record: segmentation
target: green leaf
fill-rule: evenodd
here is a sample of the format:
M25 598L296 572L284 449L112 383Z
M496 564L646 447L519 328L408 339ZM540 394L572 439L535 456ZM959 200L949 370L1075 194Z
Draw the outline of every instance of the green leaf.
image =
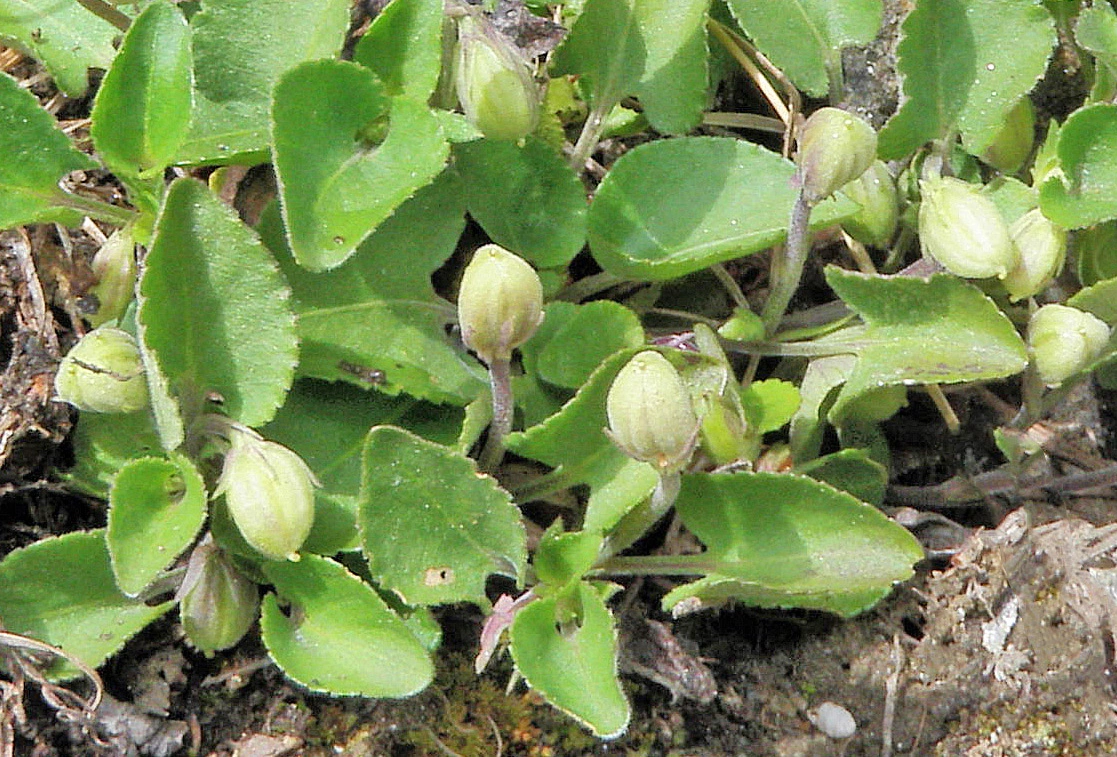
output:
M129 177L152 171L160 172L172 159L187 134L192 104L193 64L190 46L190 30L178 7L157 1L148 6L133 22L112 67L106 75L99 90L93 107L91 134L97 150L106 164L115 172Z
M700 137L657 141L637 147L618 160L599 187L589 211L588 224L589 243L595 259L607 271L621 277L640 280L663 280L678 277L720 262L757 252L783 241L797 191L792 184L795 168L791 162L757 145L735 139ZM852 215L859 207L843 197L822 202L812 213L812 228L824 227Z
M1044 215L1065 228L1082 228L1117 217L1117 105L1098 104L1081 108L1068 117L1060 132L1057 148L1059 168L1043 182L1040 192L1040 205Z
M826 483L839 490L849 493L859 500L877 506L883 502L888 482L888 471L884 466L870 458L864 449L844 449L816 459L796 468L796 472Z
M801 89L815 97L825 97L830 91L829 75L831 71L840 77L841 68L840 50L851 45L863 45L872 41L880 27L883 9L881 0L792 0L788 2L774 3L763 0L729 0L728 5L738 23L759 49Z
M425 605L466 601L486 605L485 580L494 573L521 579L526 561L525 535L518 510L491 477L479 475L473 461L450 449L422 439L402 429L382 425L370 430L363 449L359 521L362 545L373 578L402 597L408 604Z
M433 678L433 666L425 649L400 618L394 614L372 588L333 560L313 555L304 555L299 562L271 561L261 567L285 604L291 604L287 614L274 593L264 598L261 619L261 633L270 655L289 677L309 689L339 695L358 695L370 697L405 697L424 689Z
M898 48L898 68L904 79L904 103L879 134L878 155L885 160L904 158L926 142L944 137L959 128L964 145L971 154L980 155L993 141L1013 106L1042 76L1056 40L1053 20L1041 4L1014 0L921 0L905 21L902 40Z
M1075 234L1072 242L1077 260L1077 271L1080 283L1088 287L1107 279L1117 277L1117 220L1111 220L1080 231Z
M321 484L317 491L314 525L303 547L304 551L330 555L340 550L358 548L357 518L361 475L361 450L370 427L383 424L399 425L433 442L450 445L456 442L464 417L463 410L435 405L404 395L394 397L345 384L303 379L296 382L285 403L271 422L260 431L263 435L297 452L315 473Z
M828 267L825 276L832 289L866 322L864 328L853 328L816 341L858 355L858 360L830 414L840 416L839 406L870 390L889 385L973 381L1008 377L1023 370L1028 360L1025 345L1013 325L987 296L974 286L953 276L941 274L926 278L871 276Z
M1093 6L1082 8L1079 13L1075 28L1074 39L1079 46L1091 52L1097 60L1110 70L1111 74L1117 74L1117 14L1109 4L1102 3Z
M1117 325L1117 278L1111 278L1096 283L1081 290L1067 300L1065 304L1091 313L1104 321L1111 326Z
M147 457L128 462L115 477L110 495L110 505L106 538L118 586L128 596L137 596L176 558L194 541L206 517L208 497L204 480L188 459L174 452L170 459Z
M173 606L171 601L150 607L140 600L128 598L116 587L103 529L46 539L9 553L0 564L0 614L6 631L27 636L59 647L91 667L97 667L121 648L126 641ZM56 661L48 671L53 679L68 679L80 674L74 667Z
M56 220L75 220L79 217L72 211L59 206L67 197L58 185L59 180L70 171L94 168L96 163L75 148L69 138L59 131L52 116L41 107L34 95L20 87L12 77L0 73L0 153L5 157L0 162L0 228L10 228L23 224Z
M88 68L108 69L116 53L112 42L122 34L119 29L92 13L75 1L43 0L0 0L0 38L11 41L43 63L62 91L70 97L80 97L88 88ZM9 121L2 120L7 130ZM4 155L11 155L6 149Z
M696 126L706 105L707 73L707 50L705 23L709 0L587 0L584 8L567 37L555 53L553 70L556 75L573 74L586 78L595 103L604 105L606 112L626 95L639 95L649 121L657 130L680 135Z
M799 408L801 401L799 389L792 383L776 379L769 379L750 383L747 389L741 392L741 401L746 410L750 423L750 432L761 434L780 429L789 422Z
M217 393L227 416L250 427L268 422L282 402L292 380L298 351L294 317L290 309L288 290L271 255L254 234L202 184L190 179L181 179L171 184L139 286L140 299L139 320L143 327L143 341L168 379L174 394L189 407L198 406L209 393Z
M466 405L484 391L488 378L479 364L446 338L445 326L456 319L454 307L435 295L430 276L451 256L466 222L456 182L440 179L405 203L360 246L358 253L346 264L323 274L313 274L296 264L286 246L282 226L274 208L265 213L260 232L276 254L292 288L302 350L299 368L301 375L368 385L352 369L379 371L377 389L392 394L403 391L428 401Z
M285 74L276 87L273 110L274 157L287 232L297 262L311 270L321 271L336 267L350 256L362 240L406 200L441 172L450 152L436 119L423 103L401 98L390 101L372 71L348 62L323 60L303 64ZM381 136L387 116L387 134L379 144L368 140Z
M577 625L572 622L560 629L557 622L562 597L550 597L532 602L516 613L510 629L511 651L517 669L531 687L539 692L553 705L584 724L599 738L613 738L624 732L630 719L630 709L617 677L617 636L612 617L598 592L590 584L580 583L571 599L577 606Z
M303 61L335 56L341 49L349 20L349 0L204 0L202 11L192 18L195 77L194 109L189 135L177 154L177 163L230 162L236 159L264 161L269 144L269 110L273 87L283 73Z
M384 85L390 95L406 95L416 100L427 100L438 84L442 61L443 4L442 0L394 0L378 14L355 48L353 60L372 70Z
M555 315L559 324L540 347L534 368L542 380L559 387L576 390L585 383L594 370L612 354L622 349L644 346L645 340L643 328L637 315L624 306L612 301L596 301L580 305L557 302L547 306L547 319Z
M875 508L825 484L797 474L734 473L685 475L675 506L685 525L708 547L702 558L715 561L719 568L704 579L675 589L662 600L666 609L691 596L709 604L718 604L730 598L762 607L796 607L825 610L849 617L867 609L889 593L895 583L911 577L914 563L923 558L923 551L913 536Z
M584 247L586 235L586 200L584 188L565 160L551 147L538 139L529 137L520 145L513 141L484 139L458 145L454 151L454 164L462 178L469 211L494 242L522 256L540 268L558 267L567 263Z
M67 486L77 491L99 499L108 499L112 481L118 471L131 460L158 453L161 447L159 438L155 431L152 418L147 411L126 414L85 413L81 415L70 438L74 451L75 466L63 473Z
M603 540L600 531L588 531L562 532L562 519L556 519L543 535L533 555L532 563L540 583L549 585L549 589L557 589L565 587L578 580L592 567L600 552Z

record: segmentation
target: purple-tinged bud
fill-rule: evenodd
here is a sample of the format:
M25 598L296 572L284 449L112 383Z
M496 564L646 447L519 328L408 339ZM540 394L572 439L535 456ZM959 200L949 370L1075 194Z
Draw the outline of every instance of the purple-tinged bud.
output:
M678 372L660 352L648 350L637 354L617 373L607 395L606 408L610 436L622 451L634 459L652 464L662 473L676 473L687 463L696 443L700 425L692 407L690 395Z
M1027 341L1033 364L1040 377L1047 386L1055 386L1084 368L1104 351L1110 336L1109 326L1096 316L1069 306L1050 304L1040 308L1031 316L1027 331Z
M876 158L877 136L871 125L854 114L832 107L824 107L814 112L805 122L799 137L799 150L796 158L800 183L807 202L814 204L828 197L865 172Z
M490 366L494 360L509 360L513 350L529 340L543 320L541 280L535 270L524 260L494 243L478 248L464 272L459 290L458 312L463 342Z
M103 327L86 334L63 359L55 379L55 389L60 399L76 406L79 410L104 413L129 413L145 408L149 402L148 388L138 344L132 335L120 329Z
M951 177L938 177L920 182L922 200L919 211L919 234L923 252L955 275L966 278L1004 277L1017 265L1018 253L1012 242L1008 228L994 203L979 192L978 188L964 181Z
M1043 290L1061 270L1066 257L1067 243L1067 232L1050 220L1036 207L1024 214L1010 226L1010 236L1019 253L1019 259L1016 265L1002 281L1013 302L1033 296Z
M214 652L232 647L245 635L257 617L259 602L259 592L256 584L239 572L220 548L214 544L211 536L207 536L191 553L185 578L180 591L180 616L188 641L207 656L212 656Z
M231 518L248 544L269 559L298 561L298 551L309 534L314 518L314 489L318 485L313 473L303 460L293 451L275 442L266 440L247 428L231 427L230 450L226 454L215 496L224 495Z

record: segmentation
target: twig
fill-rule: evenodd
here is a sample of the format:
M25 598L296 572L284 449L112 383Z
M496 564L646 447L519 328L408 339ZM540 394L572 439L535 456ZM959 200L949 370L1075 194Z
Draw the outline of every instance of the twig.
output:
M886 682L886 691L882 727L882 744L881 757L892 757L893 749L893 730L897 696L900 675L904 665L904 655L899 640L899 635L895 634L893 638L893 662L894 668Z

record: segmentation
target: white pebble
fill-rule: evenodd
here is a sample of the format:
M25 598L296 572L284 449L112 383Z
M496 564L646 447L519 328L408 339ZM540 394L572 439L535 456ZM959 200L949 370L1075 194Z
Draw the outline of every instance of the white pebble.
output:
M832 702L823 702L815 709L807 713L808 720L825 735L833 739L843 739L851 737L856 731L857 727L855 720L849 711L840 705Z

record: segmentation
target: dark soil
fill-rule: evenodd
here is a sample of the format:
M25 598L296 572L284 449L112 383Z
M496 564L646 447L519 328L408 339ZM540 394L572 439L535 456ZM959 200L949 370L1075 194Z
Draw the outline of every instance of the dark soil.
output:
M0 748L11 737L16 755L344 755L830 755L972 755L1117 755L1117 636L1117 508L1101 495L1057 498L1034 486L936 513L891 507L888 511L911 525L935 557L875 610L848 622L812 613L758 613L741 607L672 620L656 610L665 587L648 581L625 596L625 683L636 713L626 736L603 744L519 685L505 693L511 670L504 657L479 678L471 670L481 618L470 608L449 608L440 614L446 634L435 685L412 699L397 702L330 698L309 694L285 680L252 636L235 649L209 660L188 648L173 616L151 626L102 669L107 697L91 722L59 719L75 703L28 680L21 691L9 670L0 674ZM72 411L51 399L54 370L80 327L81 297L89 281L86 261L93 246L80 231L43 227L0 234L0 555L44 536L103 525L104 506L71 495L58 484L56 472L67 464L65 440L75 420ZM951 396L963 415L963 433L952 438L920 397L889 424L896 484L927 486L987 470L999 460L989 438L1004 408L995 387ZM1053 462L1032 480L1050 481L1109 463L1109 398L1087 388L1054 420L1036 429ZM882 123L899 96L890 63L895 30L906 3L893 2L886 32L873 47L847 55L850 105ZM1061 114L1082 95L1075 62L1057 56L1036 97L1044 113ZM830 738L817 727L819 704L837 703L853 716L857 731L845 739ZM676 667L653 671L656 652L635 658L650 633ZM82 107L41 93L54 112ZM77 682L73 690L86 697L91 689Z

